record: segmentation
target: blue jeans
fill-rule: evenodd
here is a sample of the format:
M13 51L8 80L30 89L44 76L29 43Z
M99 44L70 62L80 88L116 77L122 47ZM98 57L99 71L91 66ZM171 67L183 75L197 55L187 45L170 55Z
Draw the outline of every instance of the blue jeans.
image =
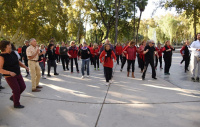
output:
M89 75L89 63L90 59L89 58L87 59L82 59L82 63L81 70L83 77L84 75L85 64L87 67L87 75Z

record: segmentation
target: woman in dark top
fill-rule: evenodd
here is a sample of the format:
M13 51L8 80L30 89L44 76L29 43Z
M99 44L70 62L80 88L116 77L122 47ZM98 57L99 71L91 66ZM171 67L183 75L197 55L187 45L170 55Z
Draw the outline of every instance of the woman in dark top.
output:
M84 76L84 70L86 64L87 67L87 77L89 77L89 62L90 58L89 60L90 56L90 53L91 55L89 48L87 46L86 42L83 42L83 47L79 50L78 55L82 60L82 66L81 67L82 77L81 77L83 80Z
M156 52L156 50L154 46L153 45L154 40L153 42L153 40L149 40L147 45L144 49L143 54L145 55L145 59L144 68L142 76L142 80L145 80L145 77L148 66L150 63L152 70L152 77L153 79L157 79L156 76L156 74L154 64L154 59L155 53L158 58L157 50Z
M18 58L14 51L11 50L11 43L9 41L5 41L5 40L0 42L0 50L2 51L0 57L0 74L1 72L4 76L9 86L11 87L13 95L10 98L10 100L14 102L14 108L23 108L25 107L21 105L20 102L19 103L21 93L25 90L26 86L24 81L22 75L21 76L20 66L24 68L28 71L29 71L28 67L21 63Z
M165 44L164 48L163 46L163 51L164 55L163 56L165 64L164 71L165 75L170 75L169 71L171 66L172 58L172 51L173 51L176 49L174 48L170 45L170 41L166 41Z
M54 68L54 75L59 75L56 71L57 66L55 61L56 59L55 50L54 49L54 45L53 44L49 44L48 49L46 54L47 56L48 62L47 60L48 66L48 75L46 76L51 77L50 73L51 67L52 65Z
M65 71L67 70L65 69L69 70L68 65L69 65L69 61L68 50L64 42L63 41L59 51L60 55L63 68L64 72ZM66 69L64 68L66 67ZM65 65L66 63L66 66Z

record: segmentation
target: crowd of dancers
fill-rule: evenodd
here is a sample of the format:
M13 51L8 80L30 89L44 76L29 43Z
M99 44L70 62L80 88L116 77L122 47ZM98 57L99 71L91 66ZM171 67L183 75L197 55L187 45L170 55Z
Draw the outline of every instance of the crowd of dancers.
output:
M121 61L121 67L120 71L122 71L125 64L127 61L127 77L129 77L131 72L131 77L135 79L135 62L137 58L139 67L141 71L141 75L142 80L145 80L145 77L148 66L150 64L152 71L152 78L156 80L156 71L159 61L160 65L159 68L163 70L162 58L164 58L164 75L170 75L170 69L172 61L172 56L175 49L170 43L170 41L166 41L163 47L159 42L156 47L153 40L143 41L141 43L138 47L135 42L131 41L124 44L117 43L113 46L107 38L104 43L100 43L99 45L96 43L90 43L89 45L85 42L84 42L78 46L76 45L75 41L71 41L69 45L67 43L61 42L61 47L59 44L55 44L55 40L51 40L46 48L44 44L38 45L37 40L33 38L28 41L25 41L23 47L19 46L17 50L14 45L9 41L4 40L0 42L0 48L1 52L0 57L0 79L4 76L6 81L12 90L13 94L10 99L14 104L14 108L24 108L24 106L19 103L21 93L25 90L26 86L20 71L20 67L26 68L26 78L31 74L32 92L40 92L42 88L39 84L41 76L44 79L51 77L51 67L55 68L54 69L54 75L58 77L57 69L57 65L61 60L63 71L69 71L69 64L71 73L74 73L74 63L76 68L76 72L79 73L78 61L80 58L82 62L81 69L81 79L88 78L90 77L90 65L93 65L95 71L99 71L100 62L103 66L103 70L106 83L105 85L112 83L114 61L115 63L116 61L119 66ZM185 42L180 52L183 57L183 61L185 61L185 72L189 71L189 64L192 64L190 69L192 74L191 79L193 81L199 81L200 69L200 33L198 33L196 41L192 42L190 46L189 40ZM45 72L46 62L47 64L47 77L45 76ZM5 89L1 85L1 79L0 82L0 89ZM198 69L197 75L195 75L196 69L197 67ZM24 64L21 62L24 61Z

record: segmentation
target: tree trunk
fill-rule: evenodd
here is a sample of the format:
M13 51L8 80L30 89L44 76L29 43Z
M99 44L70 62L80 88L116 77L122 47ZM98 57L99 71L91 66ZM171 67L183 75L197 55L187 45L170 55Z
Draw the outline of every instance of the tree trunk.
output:
M196 14L196 8L194 8L194 12L193 17L194 21L193 25L194 29L194 38L196 38L196 19L197 21Z
M110 29L109 25L107 28L106 35L104 39L108 39Z
M135 10L136 11L135 9L136 5L134 0L134 21L133 34L133 40L135 40L135 19L136 21L135 17L135 12L136 14Z
M140 10L140 15L138 23L137 31L136 40L136 45L138 41L138 34L139 28L141 17L143 12L141 11Z
M118 15L119 7L120 6L119 3L120 5L120 0L115 0L115 19L116 17L115 26L115 42L113 43L117 43L118 31L118 17L119 19ZM118 1L119 1L119 2L118 3Z

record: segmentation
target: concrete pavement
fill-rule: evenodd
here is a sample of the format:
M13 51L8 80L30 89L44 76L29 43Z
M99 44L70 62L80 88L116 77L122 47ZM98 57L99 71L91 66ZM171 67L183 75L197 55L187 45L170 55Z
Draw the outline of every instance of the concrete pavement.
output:
M120 70L120 66L114 66L114 72L113 83L109 86L105 86L105 80L103 76L103 70L101 65L100 71L94 71L93 66L90 66L90 70L91 74L90 78L81 79L81 74L67 72L63 72L62 69L61 64L58 65L59 76L53 76L47 79L42 79L40 84L44 87L40 93L31 93L31 85L30 78L24 78L27 87L21 98L21 104L27 106L23 109L14 109L12 102L8 99L11 95L11 90L3 79L3 85L7 89L0 91L0 127L53 127L57 126L62 127L148 127L200 127L200 83L194 83L189 80L189 74L183 73L182 68L179 64L181 57L179 54L174 54L173 59L173 63L170 76L164 76L163 70L157 70L157 74L158 80L153 80L151 77L150 69L147 75L145 82L141 80L141 74L136 63L135 79L126 76L126 64L122 73ZM79 68L81 64L79 60ZM23 71L23 75L25 75L24 70Z

